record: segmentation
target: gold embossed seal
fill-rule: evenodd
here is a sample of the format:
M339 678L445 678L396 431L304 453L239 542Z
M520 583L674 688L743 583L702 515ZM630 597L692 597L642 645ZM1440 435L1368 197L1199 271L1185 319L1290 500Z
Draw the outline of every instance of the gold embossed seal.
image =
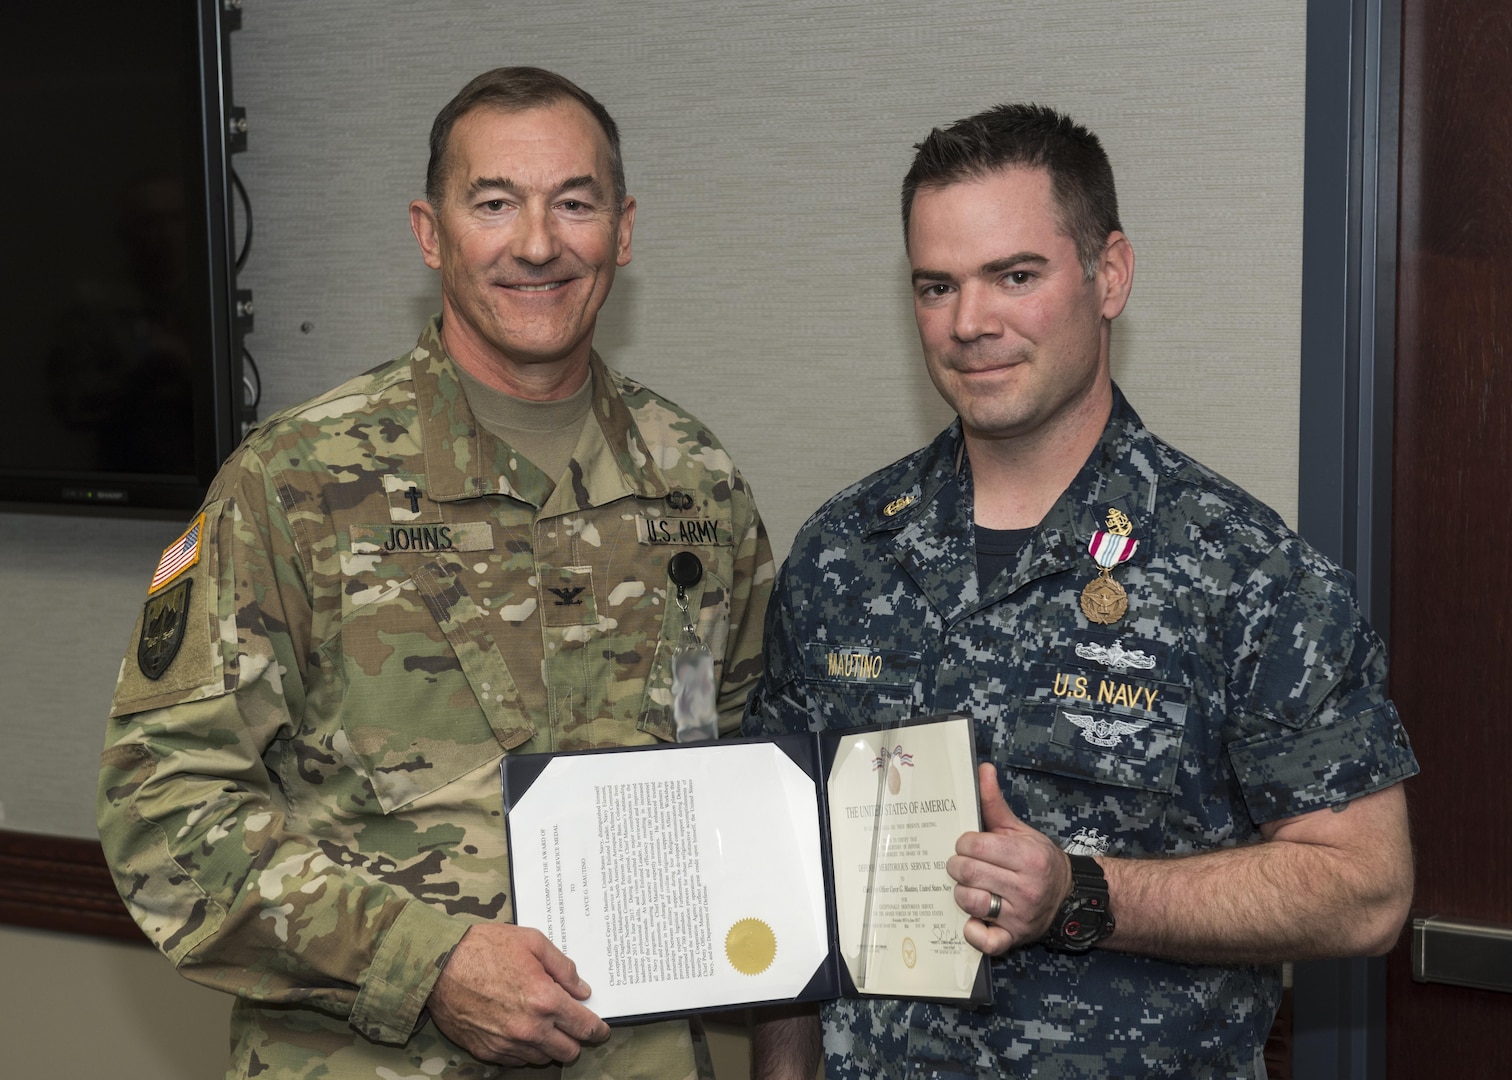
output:
M745 918L736 922L727 933L725 943L726 954L732 966L743 974L755 976L766 970L775 958L777 947L775 934L767 923L757 918Z

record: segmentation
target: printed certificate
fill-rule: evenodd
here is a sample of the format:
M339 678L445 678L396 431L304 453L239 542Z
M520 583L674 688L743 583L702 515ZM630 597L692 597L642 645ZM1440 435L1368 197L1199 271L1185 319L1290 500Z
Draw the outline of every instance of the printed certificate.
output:
M856 991L866 995L955 999L970 998L983 957L961 935L968 916L957 906L945 865L962 833L981 829L971 730L965 719L847 734L836 748L828 778L830 836L839 950Z
M956 906L944 864L961 832L980 827L970 719L955 715L881 728L765 739L506 757L502 769L516 922L538 928L571 959L594 992L585 1004L608 1021L624 1022L759 1004L864 995L930 998L963 1002L989 1000L986 960L960 937L966 917Z
M799 997L830 954L815 783L774 743L720 741L654 750L554 756L507 813L517 923L538 928L573 961L594 992L585 1004L606 1019L704 1010Z

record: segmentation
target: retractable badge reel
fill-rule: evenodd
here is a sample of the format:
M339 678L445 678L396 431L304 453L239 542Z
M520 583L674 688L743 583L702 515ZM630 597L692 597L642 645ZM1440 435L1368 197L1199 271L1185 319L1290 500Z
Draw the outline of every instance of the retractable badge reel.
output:
M683 551L673 556L668 563L669 578L676 587L676 601L685 621L679 640L672 653L672 687L673 713L677 742L691 742L716 739L719 734L712 652L698 635L689 607L687 589L697 585L703 577L702 563L693 552Z

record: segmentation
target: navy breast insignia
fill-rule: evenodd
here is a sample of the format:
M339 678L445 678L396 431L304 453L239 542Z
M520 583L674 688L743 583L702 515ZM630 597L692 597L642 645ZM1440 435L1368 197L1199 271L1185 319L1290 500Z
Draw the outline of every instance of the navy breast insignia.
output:
M1118 641L1106 646L1092 641L1076 644L1075 652L1078 657L1098 662L1115 671L1121 672L1131 668L1145 670L1152 669L1156 663L1155 657L1143 651L1125 649Z
M1139 543L1131 538L1132 524L1128 516L1115 507L1108 510L1105 530L1095 530L1087 548L1099 568L1099 573L1083 589L1080 600L1081 611L1092 622L1107 625L1117 622L1127 612L1127 595L1124 589L1111 575L1112 569L1132 557Z
M883 514L888 517L894 516L912 504L915 500L915 496L910 494L896 498L887 504L883 509Z
M1097 856L1106 855L1111 848L1111 838L1094 828L1086 827L1080 829L1062 847L1067 854L1075 854Z
M1132 734L1147 726L1143 723L1132 723L1124 720L1100 718L1085 714L1075 714L1067 712L1065 716L1071 723L1080 728L1086 741L1093 745L1108 748L1115 747L1124 736Z

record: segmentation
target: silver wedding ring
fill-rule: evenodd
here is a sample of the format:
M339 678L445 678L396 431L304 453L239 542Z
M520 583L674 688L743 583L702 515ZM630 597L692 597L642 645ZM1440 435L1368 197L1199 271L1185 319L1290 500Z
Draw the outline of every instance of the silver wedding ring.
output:
M995 920L1001 911L1002 905L1002 899L998 895L989 893L991 900L986 914L983 920L989 922Z

